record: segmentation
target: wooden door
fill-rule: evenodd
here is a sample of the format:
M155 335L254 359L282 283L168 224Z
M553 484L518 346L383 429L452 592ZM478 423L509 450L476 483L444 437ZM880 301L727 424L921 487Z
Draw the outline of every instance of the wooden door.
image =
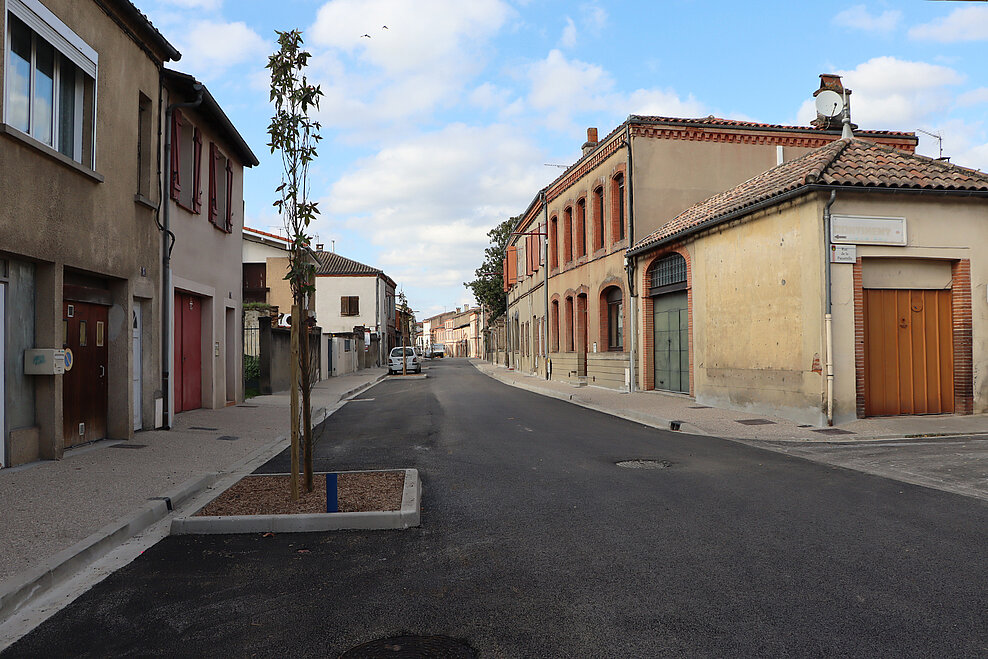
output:
M201 298L188 294L176 292L175 296L174 367L174 413L200 408L202 396L201 371L202 361L201 329L202 309Z
M133 366L132 379L134 420L133 424L134 430L141 430L143 426L142 419L142 334L143 330L141 308L135 299L132 314L133 354Z
M865 341L865 413L869 416L950 413L954 411L952 309L950 290L879 290L865 289L864 295Z
M582 294L577 297L577 338L579 342L577 349L578 371L577 375L583 377L587 376L588 347L588 300L587 296Z
M689 351L688 304L687 292L683 291L653 297L653 351L654 389L689 393L689 366Z
M107 333L108 307L101 305L81 302L67 301L63 303L63 339L65 347L73 351L72 369L63 375L63 436L66 447L94 441L106 437L108 397L107 364L108 360Z

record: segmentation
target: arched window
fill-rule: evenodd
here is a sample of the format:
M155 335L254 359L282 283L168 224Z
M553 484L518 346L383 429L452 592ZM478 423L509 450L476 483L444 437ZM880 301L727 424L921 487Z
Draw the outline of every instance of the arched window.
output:
M586 247L586 199L582 198L577 201L576 207L577 211L575 233L576 231L576 256L579 257L585 256L587 252Z
M553 216L550 220L549 243L550 268L558 268L558 238L557 217Z
M674 253L660 259L651 266L649 284L650 290L648 295L652 296L686 288L687 276L687 266L685 258L678 253Z
M567 207L564 211L564 224L563 228L564 234L564 263L569 263L573 258L573 214L572 207Z
M572 353L575 349L574 342L574 301L572 295L565 298L565 350Z
M551 307L551 341L550 352L559 352L559 334L560 330L559 319L559 300L553 300Z
M607 332L607 349L610 351L623 351L623 331L624 327L623 316L623 295L621 289L617 287L611 287L604 292L604 303L606 304Z
M612 201L613 221L613 234L616 241L624 240L625 234L625 184L624 175L620 173L612 179L612 193L613 197Z
M605 239L604 235L605 231L604 224L603 201L603 186L598 186L593 192L592 212L594 232L594 240L593 247L595 251L604 247Z

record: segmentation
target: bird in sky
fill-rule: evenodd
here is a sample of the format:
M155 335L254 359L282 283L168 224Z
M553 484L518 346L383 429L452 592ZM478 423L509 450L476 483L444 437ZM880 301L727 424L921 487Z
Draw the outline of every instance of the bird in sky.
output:
M372 37L368 34L364 34L363 36L362 34L360 38L370 38Z
M389 29L387 25L383 25L385 26L382 26L382 29L388 30Z

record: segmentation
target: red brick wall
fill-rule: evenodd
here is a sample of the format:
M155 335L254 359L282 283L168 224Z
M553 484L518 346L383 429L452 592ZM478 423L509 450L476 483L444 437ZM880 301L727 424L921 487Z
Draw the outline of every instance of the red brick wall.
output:
M642 353L644 360L642 367L641 388L648 390L654 389L654 363L653 359L654 321L652 298L647 295L649 287L651 268L658 260L674 252L682 255L686 262L687 270L688 328L689 376L690 395L695 395L694 358L694 335L692 277L692 265L690 253L681 245L670 248L665 248L652 254L647 266L642 271L642 278L639 282L639 289L643 302L642 320L643 332Z

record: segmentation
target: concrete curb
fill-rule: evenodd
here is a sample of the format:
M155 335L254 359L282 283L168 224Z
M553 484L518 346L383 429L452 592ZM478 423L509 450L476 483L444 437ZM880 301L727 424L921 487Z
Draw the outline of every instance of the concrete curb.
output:
M428 378L428 374L424 373L419 374L415 374L401 375L397 374L393 375L387 375L388 379L413 380L422 380Z
M374 380L368 383L363 384L353 388L344 393L339 397L339 401L343 401L357 395L381 382L387 377L387 373L383 373Z
M673 424L678 424L678 433L691 434L710 436L708 433L690 423L633 412L617 411L580 400L575 393L570 394L539 386L500 377L496 372L483 369L478 364L473 363L474 367L481 373L507 385L533 392L537 394L571 403L589 409L653 428L673 431Z
M171 535L197 534L228 534L270 532L292 533L299 532L316 532L338 530L375 530L404 529L420 526L421 484L417 469L387 470L388 471L404 471L405 475L401 507L398 511L299 514L295 515L259 515L175 518L171 525ZM357 472L339 472L344 473L361 473Z

